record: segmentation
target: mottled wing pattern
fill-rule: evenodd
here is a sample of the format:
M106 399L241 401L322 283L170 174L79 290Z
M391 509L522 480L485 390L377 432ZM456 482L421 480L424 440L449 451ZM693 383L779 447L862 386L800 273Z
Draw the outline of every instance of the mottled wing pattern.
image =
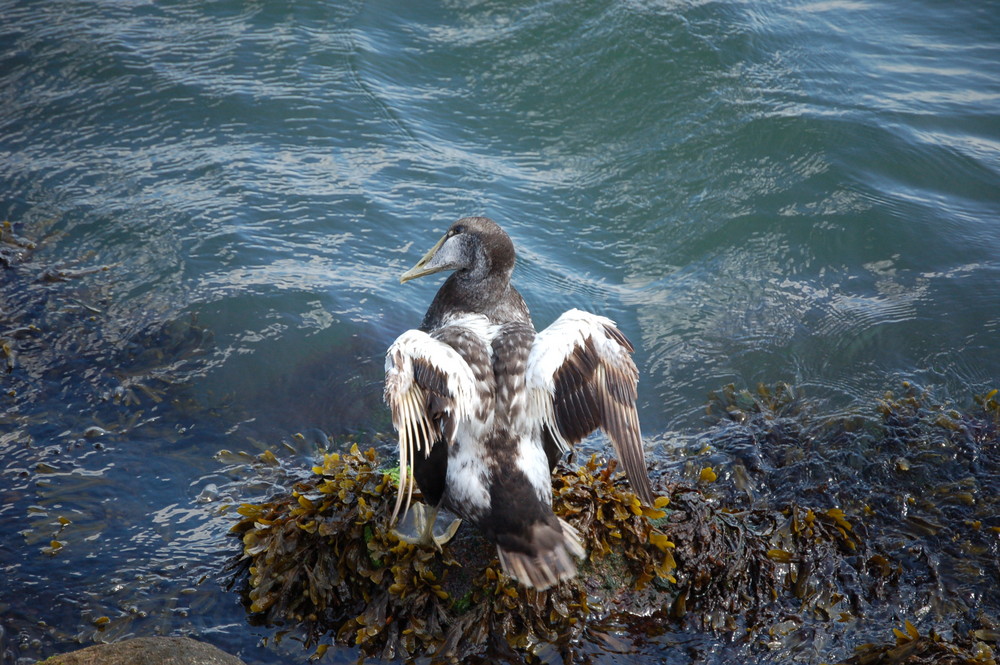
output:
M631 357L632 345L609 318L574 309L566 312L551 325L537 334L528 361L527 379L533 405L546 428L564 449L578 442L599 427L611 438L616 453L639 499L646 505L652 505L653 497L649 482L636 407L638 371Z
M476 380L472 369L459 353L449 345L419 330L409 330L402 334L389 348L386 354L384 399L391 409L393 424L399 436L400 489L392 517L393 522L404 504L408 508L413 490L413 481L409 471L415 454L427 455L436 441L443 437L449 444L453 443L458 423L468 419L470 409L476 409Z
M471 399L466 403L468 419L463 423L466 427L465 434L478 440L493 424L494 410L494 372L489 343L491 335L494 331L485 318L479 315L469 315L453 318L448 324L430 332L431 337L453 349L469 369L474 383L467 389ZM454 441L455 432L448 432L448 442ZM450 424L457 425L458 421L454 420Z

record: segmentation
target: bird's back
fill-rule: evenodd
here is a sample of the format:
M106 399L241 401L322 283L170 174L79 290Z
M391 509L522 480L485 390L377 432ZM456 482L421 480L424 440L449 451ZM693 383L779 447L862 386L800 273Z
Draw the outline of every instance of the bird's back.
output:
M542 445L540 424L531 409L525 374L535 332L530 322L517 321L495 326L475 317L462 317L432 332L432 336L448 344L467 360L480 386L477 406L467 412L467 422L459 425L454 444L450 447L444 505L459 516L476 524L497 547L502 566L511 575L536 588L546 588L575 575L576 567L573 558L585 554L575 531L555 516L551 508L551 481L549 460Z

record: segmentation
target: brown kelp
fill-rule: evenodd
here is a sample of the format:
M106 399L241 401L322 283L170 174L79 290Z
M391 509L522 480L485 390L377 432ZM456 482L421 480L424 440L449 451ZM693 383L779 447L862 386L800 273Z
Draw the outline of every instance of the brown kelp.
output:
M869 587L886 584L896 573L890 564L866 552L863 536L840 510L818 511L792 504L779 511L726 509L695 487L663 486L655 507L643 507L610 466L603 467L595 456L580 468L559 467L553 481L555 511L580 531L589 553L577 579L546 592L527 591L501 574L492 549L474 530L464 529L442 554L403 543L386 528L397 488L390 472L379 468L375 450L362 451L355 445L346 454L327 454L311 475L293 482L289 490L261 503L241 505L233 533L242 539L242 551L232 564L249 612L265 624L302 624L311 643L333 642L358 646L363 654L389 658L427 654L453 658L479 656L521 661L539 649L558 649L567 660L590 639L613 630L626 630L650 636L672 624L731 631L759 630L770 625L790 606L829 617L852 611L852 600L841 580L865 577ZM266 453L259 464L274 467L278 460Z
M926 388L904 381L898 391L887 392L871 407L826 415L831 411L787 384L745 391L729 385L714 395L709 407L718 422L701 437L710 449L709 460L726 468L726 484L717 488L724 502L761 508L799 501L821 509L842 509L852 524L866 531L866 541L874 553L859 569L861 585L847 588L865 590L866 574L876 573L890 582L881 589L874 585L875 602L855 602L857 609L840 618L855 641L877 642L891 624L910 618L926 633L995 635L1000 602L1000 475L1000 409L995 388L960 406ZM833 631L826 625L809 639L814 646L828 644Z
M838 654L852 663L990 663L996 638L997 586L997 546L996 477L1000 408L995 390L985 393L968 408L957 408L907 383L899 395L887 393L871 411L827 415L793 386L780 384L751 391L725 387L708 403L714 421L654 484L660 498L654 507L641 507L616 469L593 457L581 466L559 465L553 477L554 510L583 534L588 552L577 579L542 594L524 589L501 575L491 545L467 527L440 553L403 544L386 527L397 488L393 470L381 468L375 450L327 454L309 475L294 471L301 463L264 454L256 464L277 490L266 500L241 505L233 533L243 541L232 576L256 621L302 632L321 654L329 644L354 645L362 655L405 658L421 655L516 662L587 660L589 654L623 647L611 635L630 635L633 645L672 633L727 634L761 662L780 662L791 655L829 661ZM906 622L894 645L878 646L880 636L911 617L924 634Z
M932 631L927 635L922 635L907 619L902 630L894 627L895 643L879 645L865 644L857 647L853 656L844 661L839 665L895 665L903 662L909 665L997 665L993 650L986 642L996 643L1000 638L1000 633L995 630L979 629L949 639Z

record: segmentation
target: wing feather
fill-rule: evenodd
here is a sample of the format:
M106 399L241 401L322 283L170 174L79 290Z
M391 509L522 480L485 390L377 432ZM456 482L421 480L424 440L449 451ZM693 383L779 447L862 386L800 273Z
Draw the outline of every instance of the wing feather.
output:
M398 433L400 475L399 490L391 521L395 521L401 507L408 508L413 493L413 480L410 469L417 454L428 455L436 441L443 437L449 444L453 444L458 422L468 417L469 410L475 408L475 381L472 370L460 354L446 344L419 330L408 330L395 340L387 351L385 367L386 372L384 398L391 409L393 424Z
M563 314L550 326L537 334L528 360L527 381L538 416L564 451L600 427L608 436L637 496L645 505L652 505L653 497L644 458L644 451L636 408L638 371L631 357L634 348L610 319L573 309Z

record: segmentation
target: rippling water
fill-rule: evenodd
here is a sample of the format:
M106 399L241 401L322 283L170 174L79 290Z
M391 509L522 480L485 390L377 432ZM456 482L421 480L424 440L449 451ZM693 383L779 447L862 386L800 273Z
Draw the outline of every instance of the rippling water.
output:
M229 545L218 503L239 499L224 449L254 452L298 431L365 435L390 429L380 404L381 352L396 334L419 321L437 282L398 285L397 279L460 215L489 214L511 232L521 255L515 279L541 327L572 305L612 316L638 345L642 425L650 438L667 443L700 427L707 393L726 384L791 381L836 410L858 409L905 378L964 400L1000 381L1000 6L993 2L501 2L383 3L0 0L0 219L10 221L0 255L0 330L8 350L0 428L0 570L0 663L130 634L194 632L258 664L303 655L291 647L262 647L235 600L211 582Z

